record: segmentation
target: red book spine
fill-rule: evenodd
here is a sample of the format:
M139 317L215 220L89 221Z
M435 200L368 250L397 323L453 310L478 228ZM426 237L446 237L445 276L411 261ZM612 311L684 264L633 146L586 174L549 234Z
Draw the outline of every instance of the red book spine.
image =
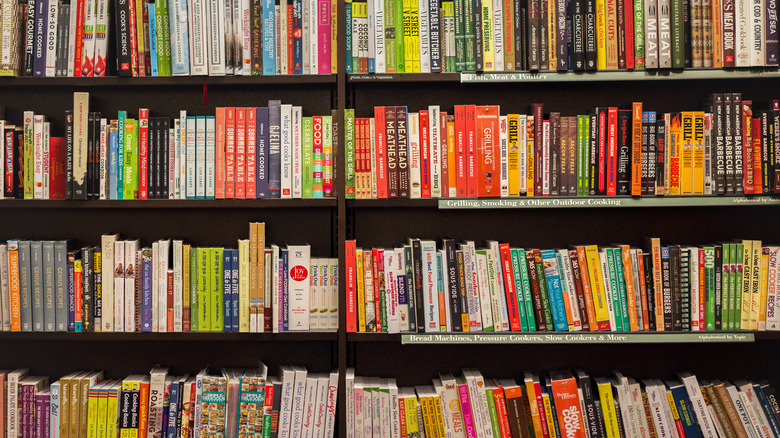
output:
M257 116L257 107L246 108L246 158L246 199L256 199L256 194L256 144Z
M493 392L497 413L499 428L502 437L511 437L511 431L503 387L499 385Z
M137 36L135 31L136 27L136 1L128 0L129 10L129 25L131 65L132 75L135 76L139 76L138 70L138 51ZM83 18L81 18L81 24L77 24L76 54L80 53L78 45L82 39L79 35L83 28ZM74 67L74 76L79 76L79 74L75 72L75 65ZM83 17L83 7L79 14ZM80 57L76 57L77 62Z
M464 105L455 105L455 133L456 141L457 161L456 168L457 176L456 180L457 184L457 197L467 197L467 190L466 139L465 116L466 110Z
M217 107L215 111L216 145L215 168L216 175L215 182L215 199L225 199L225 164L226 152L225 147L226 107Z
M382 323L382 310L380 304L381 300L379 276L380 270L383 271L383 265L380 269L380 259L381 257L383 262L383 251L376 248L372 248L372 268L374 281L373 282L373 290L375 307L375 331L380 332Z
M752 130L753 126L752 119L752 101L743 101L742 122L742 141L743 143L741 152L742 154L744 170L743 173L743 190L744 194L751 194L755 193L754 180L753 150L754 146L753 140L757 133Z
M430 131L429 110L421 110L419 114L419 122L421 165L421 192L423 198L431 198L431 174Z
M13 174L14 146L14 130L9 130L3 133L3 146L5 150L5 160L4 165L5 185L4 189L6 193L14 191L13 182L14 172ZM64 194L64 187L63 192Z
M345 283L346 289L346 328L347 332L352 333L357 332L357 305L356 301L357 297L356 290L356 240L347 240L345 243L345 271L346 279Z
M610 107L608 111L608 141L607 145L608 149L607 174L607 195L612 196L616 195L617 167L617 144L618 140L617 127L617 116L618 114L617 107Z
M74 269L74 322L77 323L82 322L82 301L83 293L82 288L83 274L82 267L79 267L79 269Z
M625 4L623 9L625 16L624 20L625 28L626 59L626 65L627 69L635 69L634 35L634 19L633 0L625 0Z
M293 26L293 15L294 17L293 9L293 5L291 1L287 6L287 33L286 38L287 44L286 48L287 52L288 68L288 74L292 75L294 71L294 49Z
M236 179L235 186L235 198L243 200L246 196L245 185L246 187L246 162L245 158L246 154L246 144L245 140L246 126L246 108L241 107L236 109L235 146Z
M447 114L446 112L440 112L440 133L439 137L440 141L440 148L441 178L440 176L442 186L441 193L441 197L449 197L449 172L448 147Z
M496 197L500 195L499 161L499 110L498 106L480 106L476 108L476 131L478 134L478 142L479 146L478 151L479 160L478 179L478 186L477 195L480 197Z
M755 118L751 120L751 129L754 134L752 140L752 148L753 152L752 163L752 174L753 184L751 193L762 193L762 189L756 190L757 187L761 187L762 177L761 173L762 171L762 136L760 135L761 131L761 118ZM744 191L747 195L747 186Z
M476 114L476 105L466 105L466 138L467 164L467 197L478 197L478 166L477 162L479 153L477 149Z
M598 194L606 194L606 151L607 115L606 111L602 110L598 112Z
M139 192L139 199L148 199L148 179L149 157L148 118L149 109L145 108L141 108L139 111Z
M542 159L543 153L543 144L544 140L543 133L543 121L544 113L543 104L533 104L534 130L534 196L543 196L543 185L544 175L543 168L544 164Z
M503 243L499 245L502 269L504 278L504 287L508 313L510 320L510 327L512 331L521 331L522 329L519 315L519 311L513 271L509 244Z
M83 48L83 32L85 8L85 0L77 0L76 3L76 25L74 59L74 77L81 77L81 68ZM130 23L131 29L134 29L134 22L133 18L134 2L129 0L131 18ZM135 50L131 40L131 56ZM135 66L132 67L135 71Z
M174 302L173 283L173 271L168 269L166 278L167 280L166 284L167 286L167 314L166 312L167 320L167 332L173 332L174 320L173 306Z
M236 107L227 107L225 110L225 198L230 199L235 198L235 125Z
M773 116L774 140L775 147L774 156L774 180L773 193L780 193L780 153L778 153L778 147L780 147L780 100L776 99L772 101Z
M540 382L534 380L534 385L536 397L537 408L540 415L542 433L544 438L550 438L548 426L554 426L552 425L548 425L546 415L542 414L545 412L541 390ZM545 280L540 279L541 282Z
M375 142L377 162L376 165L377 187L377 198L385 199L389 197L388 180L388 161L386 121L385 107L374 107L375 129Z
M50 192L49 199L65 199L65 188L66 174L65 176L67 150L66 147L66 141L64 137L51 137L49 142L50 148L49 161L50 159ZM7 155L6 160L12 160L13 155ZM12 187L13 175L11 172L11 183L8 187ZM9 133L12 137L13 134L10 130ZM6 149L7 154L10 149Z

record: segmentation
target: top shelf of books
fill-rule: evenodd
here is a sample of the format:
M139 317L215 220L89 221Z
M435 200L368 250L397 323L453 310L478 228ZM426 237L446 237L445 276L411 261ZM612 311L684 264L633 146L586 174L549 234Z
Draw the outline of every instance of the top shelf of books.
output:
M7 86L29 86L62 87L82 86L89 87L111 87L122 86L133 87L168 86L211 85L301 85L336 84L339 75L262 75L260 76L185 76L153 77L120 77L116 76L98 77L10 77L0 78L0 87Z

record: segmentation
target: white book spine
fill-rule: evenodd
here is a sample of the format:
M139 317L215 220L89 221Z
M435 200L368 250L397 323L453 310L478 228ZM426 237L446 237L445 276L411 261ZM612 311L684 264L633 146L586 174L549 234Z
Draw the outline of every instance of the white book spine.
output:
M295 387L296 371L289 367L284 367L281 374L282 384L282 389L281 402L279 412L279 423L278 434L279 438L291 438L291 432L293 408L293 400Z
M310 299L309 297L310 312L309 316L310 324L309 330L316 331L320 329L319 324L319 313L321 300L320 297L320 290L324 287L320 284L323 280L320 269L320 258L311 258L310 271Z
M152 242L152 274L151 285L152 295L151 299L152 307L152 326L151 328L152 332L164 332L165 330L160 328L161 314L164 313L160 307L159 286L159 259L160 255L159 246L159 241Z
M156 295L158 300L158 309L159 313L158 320L158 332L165 332L171 331L172 327L168 327L167 320L167 284L168 262L168 256L170 240L160 240L158 244L157 273L158 278L157 283L158 287L156 291Z
M309 311L310 281L308 269L311 263L310 256L310 248L307 244L298 246L288 246L289 274L288 272L289 331L309 331Z
M658 68L658 34L658 0L646 0L644 4L644 24L645 56L645 64L646 68Z
M205 197L212 200L215 196L215 186L216 172L215 168L216 146L216 134L215 119L212 115L205 118L205 152L206 150L205 161L206 170L205 179Z
M439 321L438 275L438 270L436 264L436 249L435 242L431 241L421 241L421 246L423 279L423 290L425 314L425 332L436 332L441 331L441 321Z
M500 197L509 197L509 182L508 159L508 120L507 116L503 115L499 117L499 135L500 157ZM504 69L499 70L497 67L496 71L501 71Z
M737 414L743 426L749 437L756 438L764 438L759 435L751 422L746 405L740 396L740 394L734 385L726 385L726 389L737 411Z
M46 30L46 52L45 75L47 77L54 77L56 69L55 67L56 59L57 35L57 26L58 10L59 0L48 0Z
M318 4L317 0L305 0L309 5L310 10L309 31L309 41L310 51L309 55L310 59L310 74L318 74L318 50L319 52L317 29L318 31L318 22L317 18Z
M101 199L107 199L110 191L108 186L109 182L108 157L109 152L108 149L108 120L105 118L100 118L100 125L99 148L99 197Z
M751 20L750 19L752 8L752 0L735 0L734 4L735 8L735 18L736 22L735 31L735 45L736 67L749 67L751 63L751 45L753 36L750 27Z
M183 331L183 274L182 270L183 262L183 242L180 240L173 240L173 264L174 282L173 286L174 300L174 324L173 331L178 333Z
M502 327L503 331L510 331L508 311L505 298L504 297L504 279L502 274L499 244L497 241L490 241L490 249L493 253L493 260L495 267L496 292L498 296L498 301L500 305L501 319Z
M311 48L311 34L310 36L312 10L310 1L304 0L302 2L302 23L301 27L302 33L302 74L307 75L311 73ZM315 63L315 73L317 67Z
M481 404L479 392L481 390L484 392L483 388L477 386L477 380L470 370L462 370L467 384L470 402L471 404L474 426L477 438L487 438L486 431L491 426L483 424L483 416L481 410Z
M0 26L0 64L7 66L12 66L14 54L13 47L13 43L15 36L13 33L13 24L17 13L16 6L17 2L7 0L0 2L0 17L2 17L2 26Z
M68 40L67 77L73 77L75 74L75 52L76 26L78 13L76 7L72 7L71 12L69 17L68 32L69 33Z
M150 373L148 415L148 423L147 432L152 436L161 434L163 423L163 408L167 369L154 368ZM202 382L199 382L199 387L202 386ZM195 429L199 429L197 426Z
M329 314L331 294L331 286L330 263L332 259L322 258L319 261L319 267L318 269L320 277L320 289L317 295L319 310L318 324L320 330L325 330L330 328Z
M243 76L251 76L252 72L251 57L251 43L252 39L251 28L251 2L248 0L241 0L241 10L242 38L241 45L242 49L241 68L241 72Z
M292 105L286 104L281 104L281 147L280 151L281 167L281 198L292 198L292 161L293 157L292 153L293 143Z
M502 10L503 4L502 0L492 0L493 14L493 39L494 71L505 71L504 61L503 20Z
M315 419L314 424L313 437L323 437L327 427L327 413L329 394L330 377L327 375L321 375L318 380L318 384L315 411Z
M188 22L191 26L189 36L190 70L192 76L201 76L209 74L209 63L207 46L209 46L209 34L206 27L206 22L209 15L207 11L207 0L192 0L188 8Z
M288 74L292 74L292 72L288 72L289 52L288 54L287 44L288 26L292 26L292 23L288 23L287 9L288 5L292 0L281 0L278 13L277 14L277 19L279 22L277 37L277 45L279 49L277 52L278 60L277 69L279 73L284 75Z
M171 55L172 75L176 76L181 75L189 75L190 71L190 49L189 44L190 36L188 14L190 8L186 0L171 0L169 6L171 49Z
M196 121L195 138L195 173L196 197L200 199L205 198L206 192L206 163L207 159L206 152L206 118L202 116L198 116L195 120Z
M179 163L179 178L177 188L179 199L187 199L187 189L186 185L187 179L187 165L188 167L187 154L187 114L186 110L180 110L179 124L180 132L179 137L178 152L180 156L178 161Z
M330 258L328 263L329 271L329 281L330 294L329 307L329 328L332 330L337 330L339 325L339 284L338 280L339 276L338 258Z
M125 269L125 246L124 241L114 241L114 286L113 290L114 306L114 332L124 332L124 287L125 283L124 279ZM102 319L107 320L106 315Z
M43 199L43 175L44 149L43 145L44 127L45 116L36 114L33 119L34 139L34 149L33 153L34 161L34 199Z
M8 263L8 249L7 245L0 245L0 319L2 331L11 331L10 314L9 278Z
M392 249L386 249L384 253L385 297L386 304L387 309L388 333L400 333L400 323L398 315L398 293L397 272L394 270L397 264L395 251Z
M404 332L409 331L409 306L408 301L402 305L399 301L398 311L400 323L400 330ZM404 248L398 248L395 250L396 254L395 258L396 260L396 264L395 271L400 275L405 274L405 263ZM397 287L400 295L401 286L399 283ZM410 292L405 291L407 295ZM405 288L405 282L403 287Z
M395 379L390 379L388 386L389 399L390 403L389 409L390 415L389 417L391 430L390 433L390 437L395 438L401 438L399 402L398 401L399 397L397 384Z
M209 19L207 21L209 28L208 32L209 34L208 54L209 70L208 74L212 76L224 76L226 73L225 50L225 32L224 28L225 18L225 0L206 0L209 7Z
M407 121L408 135L407 139L409 147L409 175L411 187L410 193L410 197L414 199L421 198L422 194L421 187L421 153L420 138L419 113L408 113Z
M302 106L292 106L292 137L293 141L292 150L292 197L296 199L302 198L302 134Z
M762 436L769 438L773 437L774 435L754 388L751 383L747 383L741 386L742 392L745 396L745 399L753 413L753 417L756 419L757 431L758 429Z
M182 155L181 142L182 133L181 124L181 119L174 119L173 151L173 172L171 172L171 176L173 183L169 192L169 199L180 199L180 190L181 174L180 176Z
M346 392L345 396L346 400L346 430L345 434L346 438L355 438L357 429L356 424L356 388L354 370L353 368L347 368L345 379ZM329 429L332 436L333 429ZM325 438L329 438L326 432ZM335 403L334 405L334 412L335 410Z
M137 275L136 265L137 257L136 252L138 251L139 241L136 240L132 241L125 241L125 273L124 280L125 284L124 305L124 332L135 332L135 275Z
M384 0L369 0L374 3L373 8L374 16L373 31L375 67L375 73L379 74L387 72L385 54L385 29L384 6Z
M81 55L81 77L90 77L94 76L95 35L96 19L96 0L85 0L84 10L83 43L83 51Z
M60 438L60 423L61 389L61 384L59 380L50 385L50 401L49 436L51 438Z
M492 302L490 292L491 289L488 272L488 259L485 251L476 252L478 286L479 298L481 310L482 330L487 331L493 331L494 329L492 307Z
M527 193L527 181L526 181L528 169L528 165L527 161L528 157L526 144L527 142L527 115L521 114L518 119L518 138L519 160L519 190L521 194Z
M197 191L196 176L197 165L196 154L196 118L191 116L186 118L186 198L196 198Z
M305 393L303 400L301 417L300 422L300 428L298 432L293 431L293 438L313 438L314 424L316 420L315 414L317 399L317 392L319 381L319 377L314 374L309 374L306 380Z
M767 301L766 329L774 331L780 330L780 282L778 282L778 254L780 251L780 247L772 246L769 252L768 270Z
M466 284L467 301L469 306L469 331L482 331L483 327L482 316L482 306L481 304L477 268L477 260L475 246L473 241L469 241L463 248L464 254L464 268L467 273ZM464 326L464 331L467 329Z
M429 2L432 0L418 0L419 24L419 45L420 67L420 73L431 73L430 49L431 45L430 40L430 29Z
M8 373L7 378L7 398L8 402L7 413L8 417L6 421L8 426L7 430L10 437L21 436L20 399L19 389L21 388L20 384L20 380L26 376L27 372L26 370L19 372L16 371Z
M431 198L437 198L441 197L441 162L443 158L441 154L442 131L441 126L441 117L440 108L437 104L428 107L429 115L429 123L430 155L431 159L430 163L431 187Z
M752 41L751 46L751 60L750 65L753 67L760 67L764 66L766 62L765 53L766 48L765 27L765 8L767 8L763 0L751 0L750 21L750 33Z

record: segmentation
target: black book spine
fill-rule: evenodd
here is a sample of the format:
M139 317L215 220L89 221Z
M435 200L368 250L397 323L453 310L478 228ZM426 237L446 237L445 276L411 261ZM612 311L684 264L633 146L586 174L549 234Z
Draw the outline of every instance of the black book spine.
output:
M585 60L585 70L596 70L597 66L597 48L596 25L596 9L595 0L584 0L584 28Z
M157 157L156 156L156 139L157 131L156 127L157 121L157 117L149 117L148 122L148 150L147 154L148 158L147 173L147 197L150 199L154 199L158 198L156 191L155 193L156 185L155 177L156 173L155 169Z
M518 59L521 63L520 70L527 71L529 70L529 55L530 51L529 46L529 12L528 1L525 1L520 23L521 29L521 38L522 56Z
M169 177L168 177L170 165L170 118L164 117L162 120L161 132L162 136L161 146L162 160L162 165L158 176L161 187L161 196L163 199L167 199L169 195Z
M692 7L691 0L683 0L683 23L684 45L684 68L692 68L692 16L691 18Z
M723 100L722 104L723 112L722 120L723 124L724 140L724 157L725 179L725 194L734 194L734 139L733 135L732 98L732 93L723 93Z
M549 23L549 2L554 0L540 0L539 25L538 24L539 33L538 43L540 48L539 53L540 70L549 70L550 49L550 45L548 29Z
M482 12L482 7L481 0L471 0L473 4L474 24L474 33L475 31L474 39L475 61L476 65L475 70L480 72L484 69L483 46Z
M411 245L404 246L405 264L404 268L405 270L405 283L406 293L410 311L409 314L409 323L410 331L414 332L418 331L419 327L417 323L416 312L416 303L417 301L415 293L412 254L412 249Z
M589 174L589 195L593 196L597 194L597 185L596 187L598 164L598 123L597 125L598 118L597 114L589 114L590 121L589 152L589 165L590 169Z
M155 155L156 155L154 175L155 179L155 198L162 198L162 182L163 156L164 147L163 142L163 135L164 119L160 116L156 121L156 140Z
M102 138L101 133L101 120L102 112L94 112L94 146L93 173L93 181L94 199L100 199L101 177L101 159ZM106 141L108 140L108 136L106 136ZM103 176L106 178L109 176L105 175Z
M579 386L582 391L583 402L585 411L583 415L587 420L588 430L590 438L602 438L600 434L600 428L598 422L599 421L597 411L591 380L589 376L578 372L578 380Z
M663 291L662 292L664 323L664 331L672 331L672 312L673 306L671 270L670 249L667 247L661 247L661 260L662 282Z
M548 165L550 166L549 176L550 180L548 182L550 190L550 196L558 196L560 189L561 163L561 138L560 134L561 128L560 113L556 112L551 112L549 118L549 137L550 135L549 145L550 157Z
M450 312L452 324L452 331L464 331L461 322L460 305L459 301L461 282L463 280L462 271L459 271L458 260L458 256L462 265L462 251L457 255L456 246L454 241L446 238L443 242L446 258L446 275L447 292L450 297Z
M514 38L513 45L514 43L515 61L514 70L520 71L524 69L522 58L525 56L524 41L524 28L523 23L525 11L521 0L513 0Z
M573 53L573 69L576 71L581 71L586 69L585 54L586 41L585 28L585 0L573 0L572 5L573 6L572 21Z
M683 327L682 302L682 296L683 292L682 287L682 266L681 249L679 245L673 245L669 247L670 253L670 266L671 274L672 296L672 330L677 331L681 331Z
M415 301L416 319L418 322L418 331L425 332L426 330L425 320L424 295L422 273L422 259L421 244L419 239L414 239L412 242L412 258L413 280L413 289L411 289L415 295Z
M93 248L85 246L82 250L82 267L83 271L82 280L82 330L85 332L94 332L94 315L93 311L94 307L93 274L93 256L94 258Z
M35 40L35 30L36 0L27 0L27 9L26 32L24 33L26 37L25 46L25 62L24 66L25 76L29 77L33 75L33 64Z
M534 71L540 69L541 62L540 59L540 24L541 4L542 0L529 0L528 39L528 69Z
M656 165L657 161L657 145L658 141L657 132L657 124L658 124L655 112L649 112L648 141L648 154L647 159L648 163L647 190L647 195L655 195L655 186L657 167Z
M16 152L16 159L14 162L14 185L13 187L15 199L24 199L23 187L24 173L24 151L23 130L16 130L14 133L14 149ZM70 185L65 187L71 187ZM72 177L72 172L70 174Z
M95 199L94 169L95 155L95 142L96 138L95 127L95 112L88 112L88 119L87 142L87 174L86 178L87 194L87 199Z
M667 147L666 142L666 126L665 121L662 117L657 119L656 130L656 149L655 172L655 187L653 187L654 194L657 187L666 187L665 178L665 156Z
M596 421L599 431L598 438L602 438L606 437L606 430L604 422L604 418L602 409L601 404L599 400L595 400L594 405L595 403L596 417Z
M714 93L712 97L713 129L715 160L714 171L713 175L714 179L714 193L720 195L725 194L725 155L723 109L723 93Z
M714 244L714 261L715 265L714 272L715 277L714 281L715 285L714 302L715 300L714 322L715 330L722 330L722 296L723 274L722 266L723 260L723 247L719 244Z
M116 57L117 63L116 68L117 76L132 76L131 50L130 33L136 30L130 28L130 13L129 0L116 0L115 26L116 32ZM72 11L74 14L76 11Z
M62 2L59 6L57 28L57 44L56 51L57 55L55 65L55 76L60 77L67 76L67 58L66 54L68 49L70 7L69 3Z
M732 93L733 136L734 180L734 186L735 194L744 194L743 167L743 145L742 132L743 128L742 123L742 98L741 93Z
M645 281L646 298L646 302L648 318L648 324L652 331L655 329L655 306L656 304L654 299L655 295L652 266L652 254L643 251L641 263L643 264L644 278L639 281Z
M769 119L770 117L769 111L760 111L761 131L761 161L761 183L762 193L770 193L770 163L769 159L770 149L770 127L771 123Z
M554 45L556 52L556 66L557 70L564 71L569 70L569 57L568 46L570 26L567 26L568 10L569 0L556 0L556 44Z
M263 70L262 31L262 0L252 0L251 7L251 36L251 71L252 75L262 75Z
M73 154L74 150L73 137L73 110L66 110L66 178L65 191L66 189L65 199L73 199L73 177L74 167Z
M618 115L618 142L617 195L629 195L631 182L631 163L632 131L631 120L632 114L630 110L619 110Z

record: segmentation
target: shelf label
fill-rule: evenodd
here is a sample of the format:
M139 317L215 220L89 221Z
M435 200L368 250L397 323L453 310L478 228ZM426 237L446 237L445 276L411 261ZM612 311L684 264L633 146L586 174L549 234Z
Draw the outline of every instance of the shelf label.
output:
M615 207L673 207L761 205L780 204L780 198L765 196L747 197L743 196L735 197L704 196L700 197L663 197L641 198L619 197L596 197L562 198L553 197L535 198L451 199L439 199L438 204L438 209L495 209L518 208L592 208Z
M543 81L556 82L611 81L657 80L676 79L681 80L720 79L747 77L777 77L780 73L777 68L725 70L721 69L673 71L666 70L618 71L580 72L504 72L488 73L462 72L460 77L462 83L511 82L536 82Z
M625 344L646 343L741 343L754 342L755 338L753 332L707 332L667 333L630 333L610 332L574 333L519 333L515 334L489 333L481 333L405 334L401 336L401 344L551 344L584 344L607 343Z
M391 81L397 79L397 75L391 74L350 74L346 76L351 80L349 81Z

